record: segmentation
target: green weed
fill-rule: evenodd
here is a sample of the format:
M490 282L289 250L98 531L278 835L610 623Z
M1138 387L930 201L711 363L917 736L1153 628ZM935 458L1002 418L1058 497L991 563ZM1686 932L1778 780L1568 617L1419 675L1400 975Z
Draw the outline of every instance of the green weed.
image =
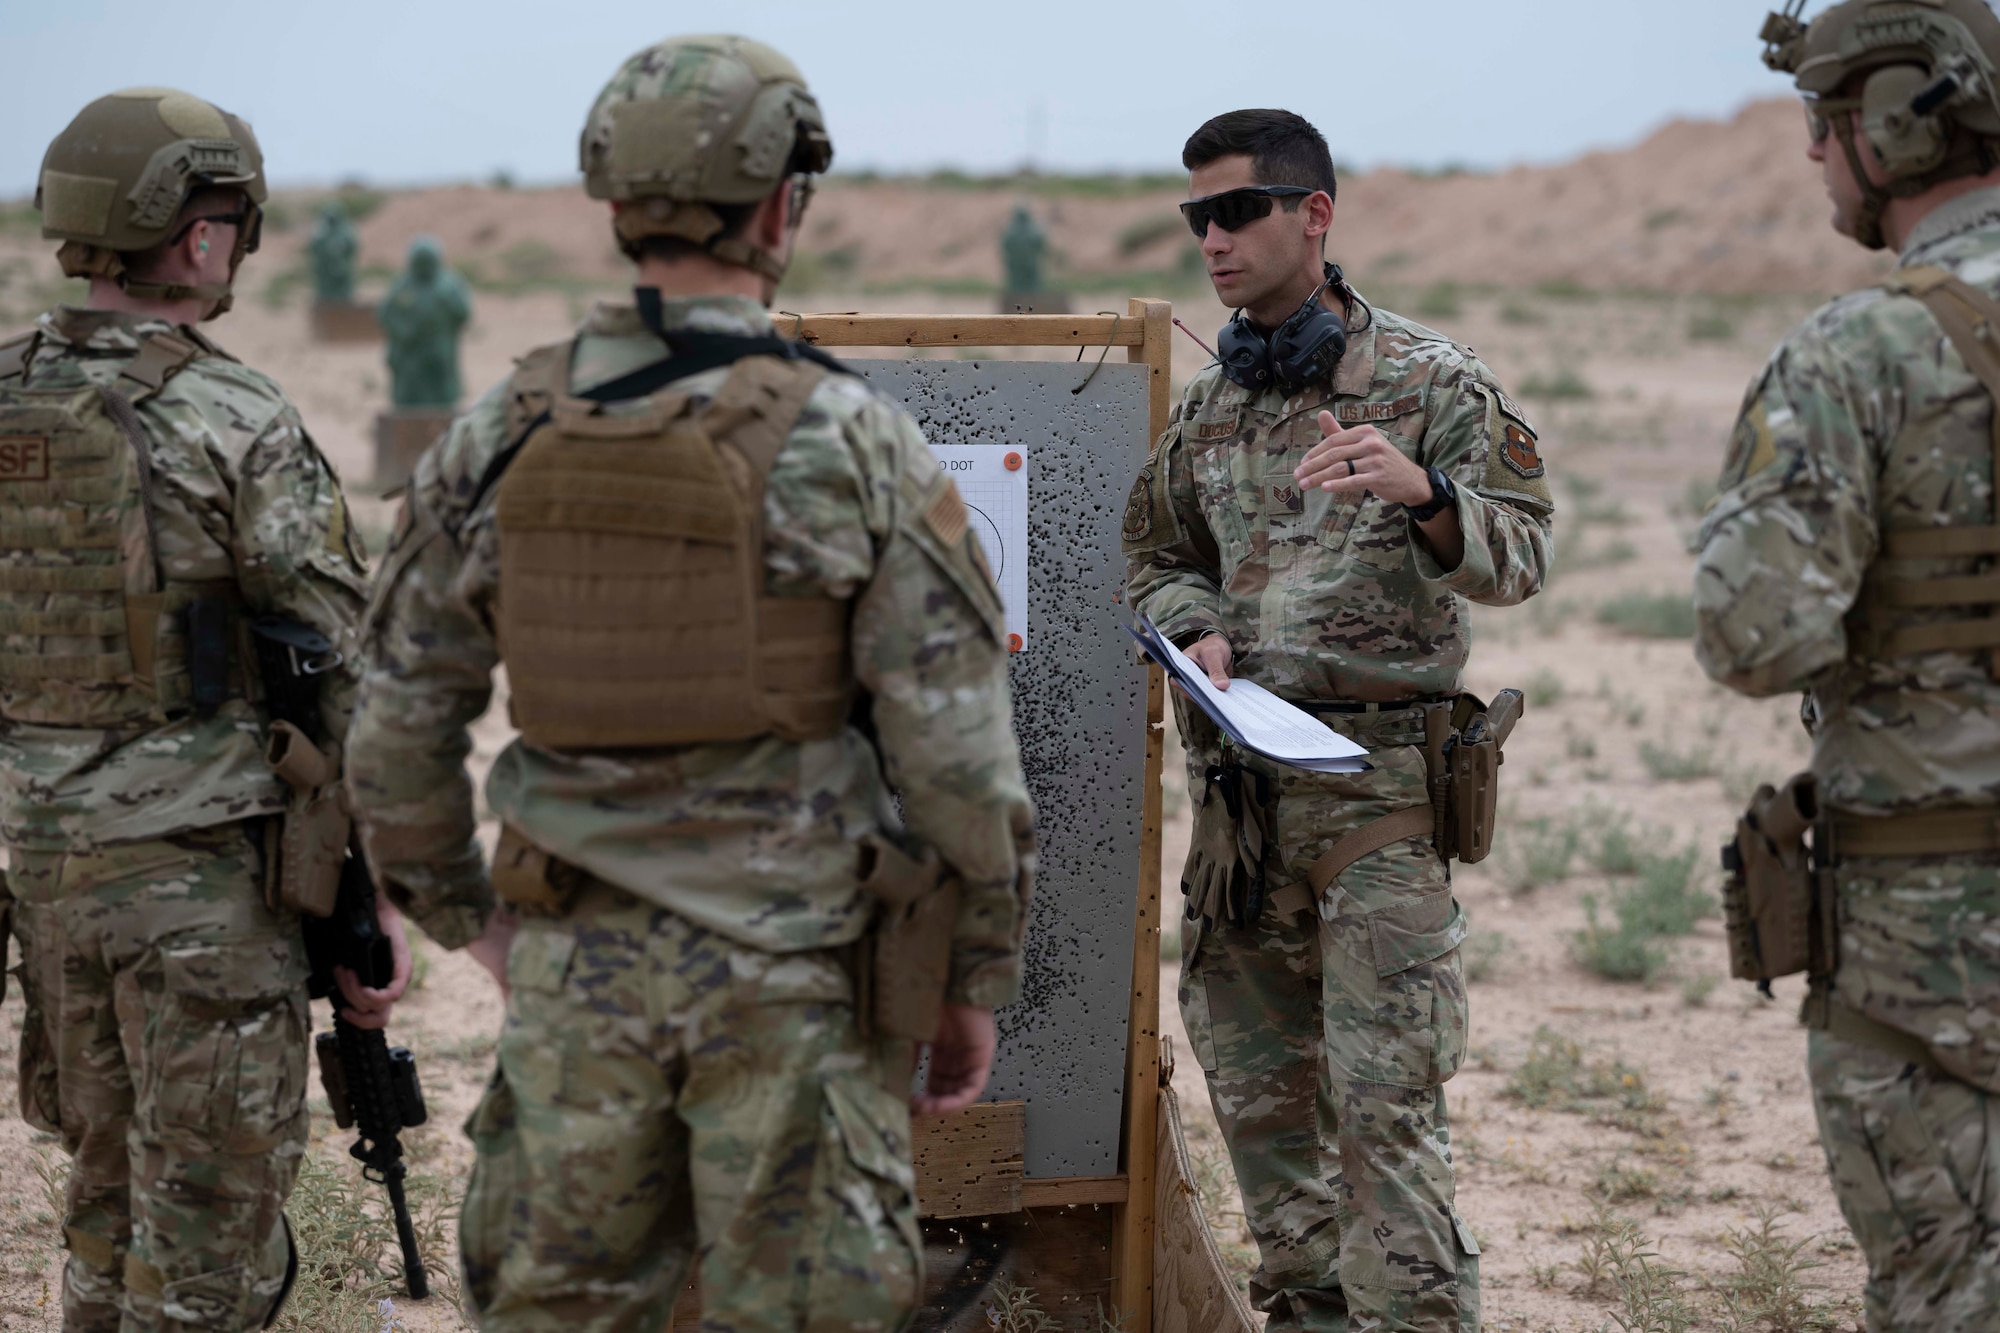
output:
M1505 1086L1504 1093L1531 1109L1555 1109L1585 1114L1609 1105L1631 1110L1649 1110L1658 1105L1647 1087L1642 1073L1618 1060L1586 1060L1582 1044L1544 1025L1537 1028L1525 1057Z
M1502 304L1499 310L1499 317L1503 323L1518 326L1534 326L1544 323L1544 317L1539 311L1530 306L1514 301L1509 301Z
M1457 284L1444 280L1428 288L1418 297L1414 312L1424 319L1440 319L1456 317L1462 313L1462 305Z
M1652 934L1624 928L1622 920L1617 927L1602 924L1595 895L1585 895L1582 900L1586 915L1586 927L1574 936L1574 949L1579 960L1591 972L1613 981L1651 981L1669 962L1666 950Z
M1693 317L1688 325L1688 336L1690 340L1727 342L1733 340L1736 334L1736 327L1732 321L1720 314L1706 314Z
M1566 687L1562 678L1548 668L1541 668L1529 677L1525 690L1526 701L1532 707L1538 709L1551 707L1560 702L1566 693Z
M1814 1297L1820 1285L1804 1280L1806 1272L1824 1266L1821 1261L1804 1257L1803 1252L1816 1238L1790 1239L1776 1228L1781 1209L1759 1204L1756 1225L1724 1231L1724 1246L1737 1262L1738 1272L1723 1276L1716 1285L1722 1298L1727 1327L1733 1330L1763 1329L1775 1333L1814 1333L1839 1327L1839 1312Z
M1691 781L1715 776L1717 771L1712 753L1707 747L1697 745L1686 750L1677 750L1664 743L1658 744L1648 741L1640 745L1640 759L1650 777L1658 781Z
M1719 984L1719 978L1711 973L1702 973L1683 981L1681 988L1683 1003L1689 1007L1704 1007Z
M343 1158L332 1161L308 1151L302 1162L299 1181L286 1206L299 1254L299 1273L293 1292L275 1327L283 1333L372 1333L381 1328L380 1303L405 1291L400 1252L381 1188L366 1181L357 1165ZM450 1218L456 1210L462 1182L448 1182L433 1174L412 1172L406 1182L420 1252L425 1258L438 1306L453 1311L459 1306L457 1268L448 1238Z
M1570 874L1580 841L1578 831L1568 822L1542 817L1521 821L1510 831L1507 882L1517 892L1529 892L1544 885L1566 879Z
M1609 980L1649 982L1658 974L1670 959L1664 938L1690 934L1696 922L1718 910L1715 898L1695 885L1695 871L1699 856L1698 849L1691 847L1669 854L1637 853L1635 881L1613 888L1609 905L1616 924L1605 924L1595 895L1583 897L1587 925L1572 940L1578 960L1589 970Z
M1596 619L1600 624L1638 637L1664 639L1690 639L1693 635L1695 626L1693 605L1685 594L1674 593L1652 594L1634 592L1611 599L1597 608Z
M1477 983L1490 980L1513 949L1511 938L1501 932L1481 929L1472 931L1463 946L1463 959L1467 980Z
M1549 376L1535 374L1528 376L1519 386L1519 393L1525 397L1553 400L1587 400L1596 396L1593 388L1572 369L1565 368Z

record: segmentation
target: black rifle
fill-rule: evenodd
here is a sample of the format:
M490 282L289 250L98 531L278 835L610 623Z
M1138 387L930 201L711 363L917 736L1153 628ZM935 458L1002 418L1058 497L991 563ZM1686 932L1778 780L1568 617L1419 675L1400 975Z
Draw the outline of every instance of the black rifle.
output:
M358 1128L359 1134L349 1153L363 1165L364 1178L387 1187L411 1299L424 1299L430 1292L407 1204L401 1130L425 1124L427 1116L414 1057L406 1047L389 1047L382 1030L361 1028L343 1018L334 967L350 968L364 987L379 989L390 984L394 976L393 946L378 926L374 886L359 848L350 843L340 874L335 908L328 918L301 916L309 963L308 994L333 1000L334 1030L317 1034L314 1043L323 1085L339 1129ZM340 665L342 656L322 634L298 622L264 618L252 624L253 636L270 719L289 723L321 745L326 741L318 706L318 676Z

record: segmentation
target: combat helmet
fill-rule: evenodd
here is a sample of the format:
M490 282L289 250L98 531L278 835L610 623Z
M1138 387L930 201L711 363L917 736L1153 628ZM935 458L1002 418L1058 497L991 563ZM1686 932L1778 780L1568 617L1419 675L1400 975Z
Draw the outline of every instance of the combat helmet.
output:
M261 152L249 124L201 99L169 88L141 87L116 92L87 105L49 146L44 157L35 198L43 238L63 241L58 259L67 277L109 277L136 298L172 301L199 298L216 302L207 319L230 308L230 284L163 284L136 279L125 270L124 256L170 241L183 202L198 188L216 186L241 188L249 203L239 217L231 271L260 241L261 207L268 195Z
M616 216L615 227L621 249L635 260L645 236L678 237L725 262L749 268L776 282L784 274L780 258L743 238L726 236L727 224L715 206L749 205L767 198L788 176L823 174L831 164L833 148L818 104L797 67L774 49L738 35L675 37L630 57L595 100L579 142L580 167L590 197L628 203ZM809 182L802 182L793 209L802 210Z
M1883 248L1882 216L1892 198L1913 196L1947 179L1986 174L2000 163L2000 21L1986 0L1841 0L1806 24L1801 17L1806 0L1788 0L1786 10L1768 15L1760 35L1766 46L1763 59L1771 69L1792 74L1803 97L1816 141L1831 132L1838 138L1864 198L1855 237L1868 248ZM1855 142L1851 112L1862 112L1862 131L1889 179L1886 185L1873 183L1865 172ZM1858 97L1850 84L1865 75Z

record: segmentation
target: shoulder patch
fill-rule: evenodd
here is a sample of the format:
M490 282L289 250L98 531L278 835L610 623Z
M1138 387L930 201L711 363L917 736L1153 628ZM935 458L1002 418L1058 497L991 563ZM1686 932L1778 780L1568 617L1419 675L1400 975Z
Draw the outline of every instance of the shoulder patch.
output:
M1412 393L1389 401L1373 402L1353 402L1337 404L1334 415L1338 422L1349 425L1390 421L1419 410L1422 400L1420 394Z
M1545 475L1546 469L1540 454L1536 437L1511 420L1503 420L1503 437L1496 442L1501 460L1510 468L1524 478L1538 478Z
M1127 545L1142 543L1151 535L1154 522L1152 496L1154 470L1150 464L1140 470L1129 493L1121 528L1121 537Z
M1511 417L1528 431L1532 435L1538 435L1536 428L1531 420L1513 399L1495 385L1494 392L1498 405L1503 413Z
M1725 475L1726 485L1733 486L1773 466L1779 461L1773 428L1766 401L1761 396L1739 419L1731 441Z
M926 524L937 538L948 548L956 546L969 528L969 515L954 481L947 477L927 507L924 516Z

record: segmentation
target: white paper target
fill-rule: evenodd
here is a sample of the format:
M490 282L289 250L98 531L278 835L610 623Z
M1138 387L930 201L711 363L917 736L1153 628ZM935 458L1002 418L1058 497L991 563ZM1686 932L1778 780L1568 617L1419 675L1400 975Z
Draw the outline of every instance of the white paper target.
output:
M971 530L977 535L999 587L1011 651L1024 651L1028 645L1028 450L1012 446L958 446L933 444L931 448L942 469L953 479L969 511Z

